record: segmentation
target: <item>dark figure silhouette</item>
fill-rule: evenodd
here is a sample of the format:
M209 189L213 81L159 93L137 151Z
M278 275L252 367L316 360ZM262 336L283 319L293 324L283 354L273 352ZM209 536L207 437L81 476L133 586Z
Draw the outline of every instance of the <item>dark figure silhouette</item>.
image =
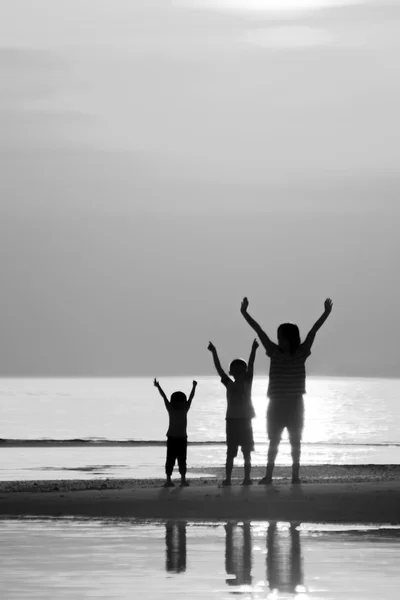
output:
M304 586L304 581L302 563L300 533L297 528L298 524L291 523L289 531L279 530L276 523L270 523L267 534L267 549L266 566L267 578L269 585L271 591L276 590L282 593L286 593L295 594L297 586Z
M186 568L186 522L167 521L165 526L166 530L165 540L166 542L166 571L176 573L180 573L185 572Z
M210 342L207 349L212 353L214 364L223 384L226 388L227 401L226 424L226 440L227 446L226 475L222 485L230 487L234 460L237 455L239 447L241 447L244 459L244 474L243 485L251 485L251 453L254 449L254 445L252 423L255 413L251 397L255 357L258 346L258 342L254 339L248 363L241 359L236 359L231 362L229 374L233 377L234 382L222 369L215 345Z
M167 453L165 469L167 479L164 487L170 487L174 486L171 478L176 459L178 462L178 466L181 477L181 485L185 487L189 485L186 479L187 465L187 414L189 410L196 391L197 382L193 380L193 386L188 400L183 392L179 391L172 393L170 402L162 389L158 381L154 378L154 383L163 399L169 415L169 427L167 433Z
M241 307L241 312L244 318L257 333L268 357L271 359L268 391L269 403L267 411L267 431L269 439L269 444L266 475L259 483L269 485L272 481L272 477L279 445L283 431L287 429L291 446L292 462L292 484L300 483L300 467L301 441L304 422L304 405L303 396L306 392L305 386L306 376L305 363L311 352L311 348L317 332L326 320L331 312L333 303L331 299L326 299L324 312L311 329L303 343L301 343L298 326L291 323L286 323L279 326L278 331L278 344L273 343L255 320L247 312L249 301L244 297Z
M251 527L250 523L243 523L243 526L236 523L228 522L225 526L226 535L225 554L225 567L227 575L235 576L235 578L227 578L226 583L231 586L252 585L252 550Z

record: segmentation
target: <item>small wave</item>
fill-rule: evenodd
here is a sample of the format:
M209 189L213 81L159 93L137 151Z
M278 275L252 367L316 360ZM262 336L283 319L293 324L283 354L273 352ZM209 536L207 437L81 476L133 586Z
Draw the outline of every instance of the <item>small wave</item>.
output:
M99 473L105 471L111 471L115 469L130 469L129 465L90 465L92 466L72 467L41 467L40 470L43 471L67 471L90 472ZM37 470L37 467L28 467L24 470Z
M302 442L302 445L309 446L335 446L368 447L400 447L400 442L374 442L368 443L346 442L347 441L341 442L336 442L319 441L315 442Z
M44 438L40 439L6 439L0 438L0 447L81 447L85 446L96 447L121 447L125 446L130 447L152 447L165 446L167 440L112 440L100 438L95 438L53 439ZM334 446L369 447L400 447L400 442L392 442L390 441L365 443L347 442L339 442L317 441L315 442L303 442L304 446L326 446L330 447ZM198 441L194 440L187 443L192 446L202 446L206 447L213 446L225 446L225 440L214 440ZM267 440L263 441L256 441L257 445L267 445Z
M0 447L51 447L92 446L99 447L122 446L142 447L145 446L166 446L166 440L126 440L88 439L65 439L61 440L55 439L0 439ZM188 441L189 445L202 446L225 445L225 441Z

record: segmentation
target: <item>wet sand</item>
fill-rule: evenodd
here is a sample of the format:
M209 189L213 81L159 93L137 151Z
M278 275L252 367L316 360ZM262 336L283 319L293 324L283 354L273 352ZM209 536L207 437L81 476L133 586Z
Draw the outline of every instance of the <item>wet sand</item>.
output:
M167 600L226 600L236 598L259 600L285 599L310 600L398 600L400 583L398 560L400 529L383 526L282 523L251 521L200 522L190 520L140 521L125 519L58 519L0 519L1 600L88 600L93 598Z
M115 480L31 482L1 482L0 487L0 516L42 516L127 517L142 519L163 519L172 518L195 519L240 519L348 523L400 523L400 469L398 465L374 466L361 467L337 467L320 469L319 478L315 468L303 468L304 484L291 486L288 468L277 469L277 478L273 485L267 486L240 486L240 479L234 480L231 488L223 488L218 485L218 481L204 478L192 479L190 487L162 488L162 480Z

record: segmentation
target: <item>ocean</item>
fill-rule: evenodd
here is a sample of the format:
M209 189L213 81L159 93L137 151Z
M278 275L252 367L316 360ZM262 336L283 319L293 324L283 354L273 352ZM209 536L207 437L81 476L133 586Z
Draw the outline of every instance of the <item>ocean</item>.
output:
M168 419L163 402L150 378L5 378L0 380L0 480L121 478L142 478L163 477L164 471L166 434ZM322 378L308 377L306 401L306 423L304 433L302 459L303 464L400 464L400 380L369 378ZM203 467L223 467L225 457L225 403L224 389L216 376L197 377L198 387L188 419L188 476L199 475ZM267 377L256 377L252 395L257 417L253 421L255 440L254 465L265 465L267 446L265 425ZM161 377L161 383L168 396L177 389L189 393L192 379L186 377ZM278 465L290 465L290 446L284 437L277 460ZM240 456L236 464L242 465Z

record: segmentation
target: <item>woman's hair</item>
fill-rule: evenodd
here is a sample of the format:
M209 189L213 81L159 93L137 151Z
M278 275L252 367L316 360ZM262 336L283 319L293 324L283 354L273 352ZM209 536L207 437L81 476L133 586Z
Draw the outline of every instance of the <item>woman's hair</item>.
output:
M290 349L290 353L294 354L300 346L301 342L300 338L300 334L298 326L292 323L282 323L278 328L277 334L278 338L284 338L288 341Z

